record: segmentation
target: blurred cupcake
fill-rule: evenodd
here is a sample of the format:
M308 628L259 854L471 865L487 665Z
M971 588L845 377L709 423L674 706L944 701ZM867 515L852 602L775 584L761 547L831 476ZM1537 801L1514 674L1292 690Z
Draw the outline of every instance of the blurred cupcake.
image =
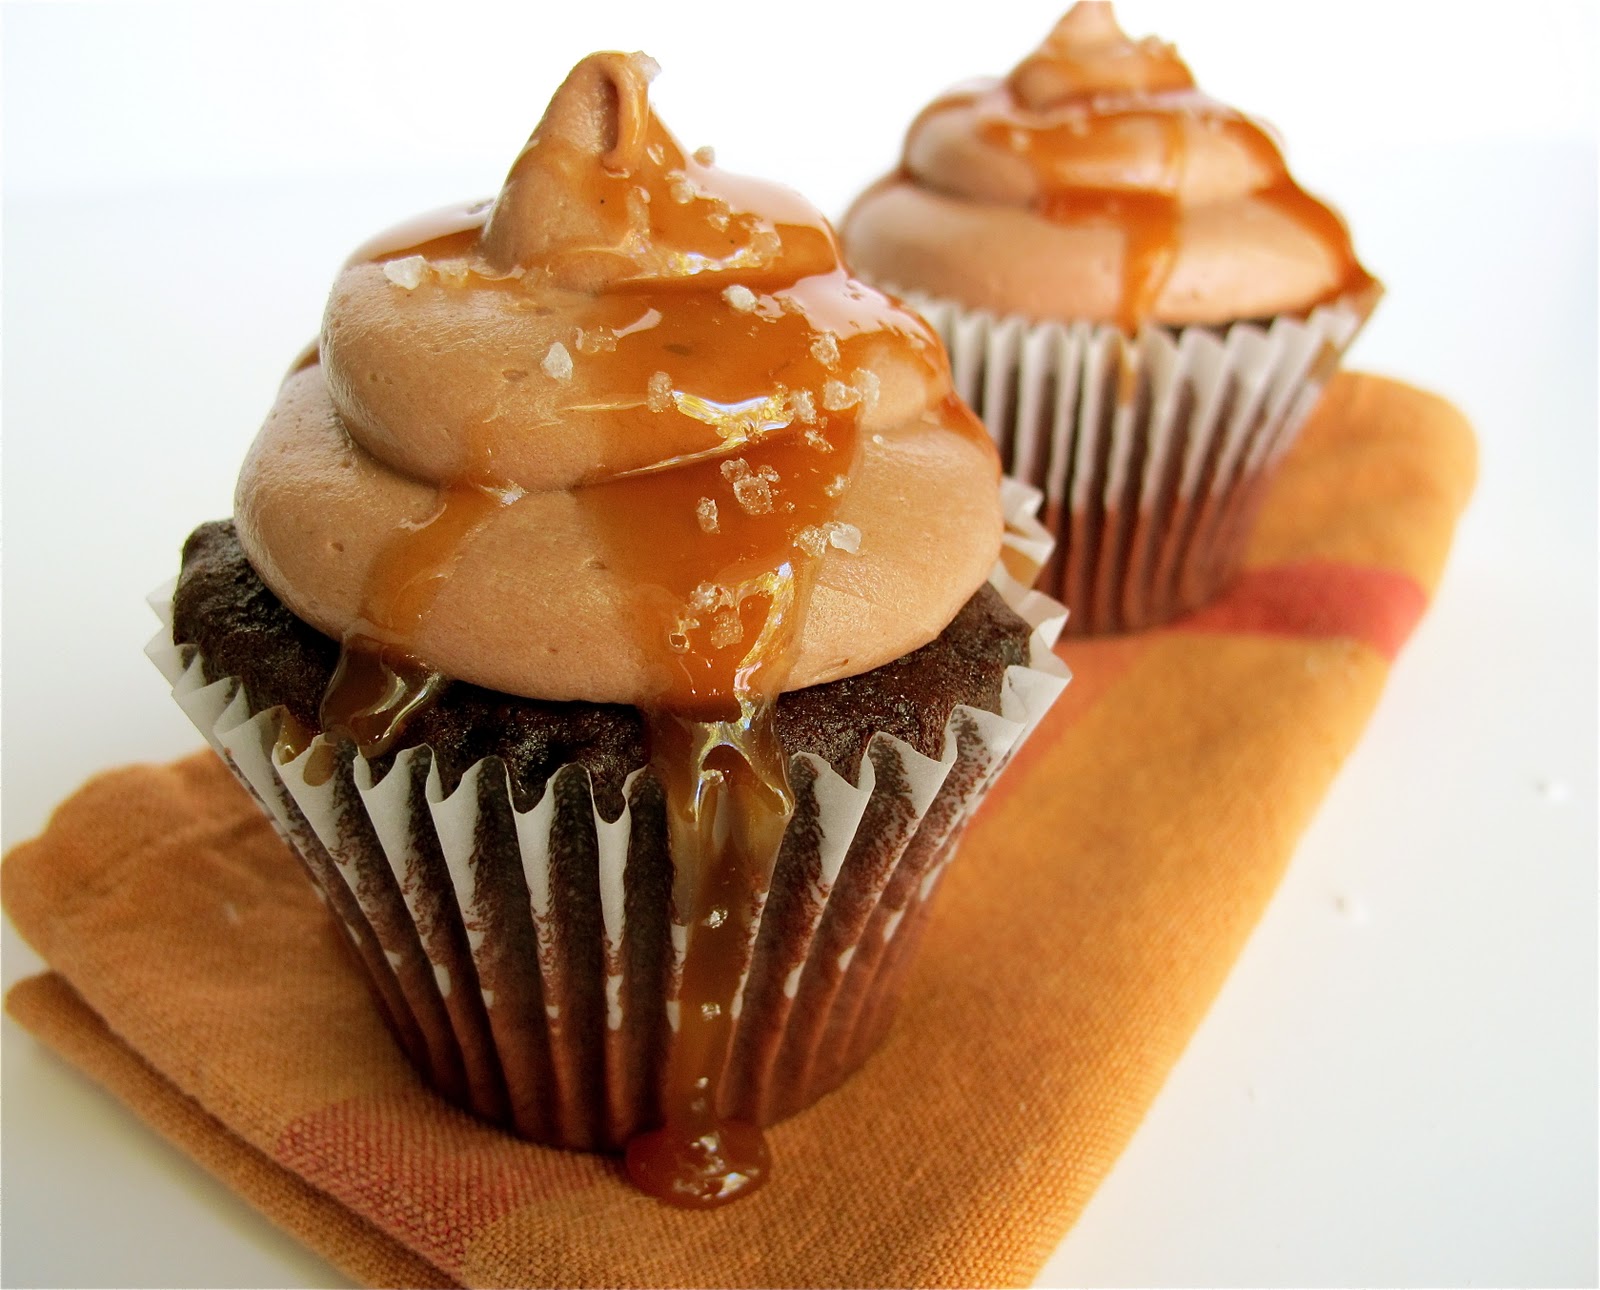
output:
M1215 596L1236 573L1265 482L1381 292L1357 260L1340 217L1294 184L1272 134L1252 119L1203 95L1172 47L1152 38L1133 42L1118 28L1110 4L1084 0L1006 78L963 85L924 109L909 129L900 168L858 197L841 226L847 257L861 275L910 299L936 326L949 350L958 389L995 435L1007 472L1041 489L1058 546L1041 584L1070 607L1069 633L1101 633L1156 625Z
M787 189L729 175L679 145L649 110L650 60L612 52L580 62L555 96L496 199L417 219L359 249L335 281L318 345L290 373L240 475L234 521L203 525L190 539L155 654L184 706L275 819L348 934L398 1040L425 1080L458 1104L537 1142L626 1152L636 1182L674 1204L715 1205L758 1186L768 1165L759 1127L807 1105L859 1065L883 1034L935 881L986 786L1065 682L1049 650L1061 610L1005 576L1048 544L1015 490L1002 491L993 443L953 393L944 353L924 321L846 275L826 221Z

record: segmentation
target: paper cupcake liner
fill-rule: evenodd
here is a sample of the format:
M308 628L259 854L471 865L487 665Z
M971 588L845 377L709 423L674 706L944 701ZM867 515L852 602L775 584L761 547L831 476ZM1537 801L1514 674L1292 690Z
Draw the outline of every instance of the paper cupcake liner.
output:
M1070 607L1069 634L1098 634L1154 626L1213 598L1237 572L1265 484L1379 297L1375 288L1317 308L1309 315L1219 328L1146 326L1133 338L1106 324L1039 322L969 310L950 301L899 292L934 325L949 352L957 390L984 421L998 444L1006 473L1044 492L1044 523L1058 541L1040 584Z
M613 1150L658 1119L660 1086L674 1038L685 929L675 918L661 792L653 776L638 770L625 781L622 813L608 820L596 806L588 773L576 764L557 770L532 808L516 809L506 771L496 757L474 764L447 795L429 748L406 749L377 783L365 758L320 736L293 761L276 756L282 709L253 711L237 678L207 682L197 649L170 641L171 586L151 598L164 626L147 651L172 684L174 697L273 820L345 931L399 1044L425 1079L453 1102L530 1139L564 1147ZM1026 588L1005 570L1027 575L1049 549L1049 538L1033 518L1039 495L1007 481L1010 537L992 581L1032 629L1029 666L1007 669L999 714L958 706L947 723L941 756L930 759L885 732L872 736L853 785L815 754L796 754L789 764L797 804L747 949L731 1053L718 1094L722 1114L765 1124L797 1111L831 1088L863 1061L884 1034L934 890L962 830L997 773L1065 686L1069 675L1051 651L1065 616L1059 604Z

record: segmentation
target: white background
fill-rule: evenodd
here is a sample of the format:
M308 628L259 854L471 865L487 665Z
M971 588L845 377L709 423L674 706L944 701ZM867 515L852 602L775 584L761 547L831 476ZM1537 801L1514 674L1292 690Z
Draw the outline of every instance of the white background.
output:
M1591 5L1125 3L1124 26L1173 38L1208 89L1280 126L1301 181L1338 202L1389 295L1352 361L1449 394L1480 429L1483 477L1439 596L1224 992L1129 1150L1040 1278L1043 1285L1596 1283L1596 18ZM4 5L3 834L8 845L38 831L52 806L96 768L182 754L199 743L139 651L153 626L141 596L174 570L179 542L196 521L229 513L233 475L286 364L315 329L332 270L362 237L412 211L493 190L563 72L592 48L646 48L665 68L653 94L665 121L691 146L714 143L721 165L788 181L831 213L891 162L909 115L948 82L1012 65L1059 14L1044 0L944 7L837 0L504 6L457 0L441 5ZM4 1030L5 1285L345 1285L7 1021ZM7 926L5 982L38 964Z

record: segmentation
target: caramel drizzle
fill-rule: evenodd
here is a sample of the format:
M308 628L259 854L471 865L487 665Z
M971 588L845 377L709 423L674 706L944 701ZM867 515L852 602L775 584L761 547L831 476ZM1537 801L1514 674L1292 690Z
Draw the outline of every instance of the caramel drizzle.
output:
M1336 213L1300 188L1288 172L1278 145L1263 128L1247 116L1188 88L1136 96L1121 94L1084 94L1036 110L1021 103L1008 82L947 95L926 109L912 130L943 112L976 109L978 137L987 145L1027 160L1037 181L1033 207L1044 218L1066 224L1101 221L1124 230L1125 244L1116 325L1130 335L1151 315L1177 261L1185 213L1180 191L1190 155L1190 132L1200 128L1221 134L1254 159L1271 181L1248 195L1267 202L1311 233L1338 260L1340 283L1330 294L1330 299L1372 282L1355 256L1345 224ZM1069 179L1076 162L1127 146L1127 137L1137 132L1153 137L1160 154L1160 179L1150 187L1090 186Z

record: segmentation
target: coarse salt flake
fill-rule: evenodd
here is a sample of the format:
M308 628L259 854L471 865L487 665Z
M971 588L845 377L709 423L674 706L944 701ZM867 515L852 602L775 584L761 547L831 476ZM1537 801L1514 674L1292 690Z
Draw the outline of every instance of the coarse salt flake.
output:
M800 389L792 391L789 395L789 404L794 417L804 425L814 425L817 419L814 395L808 390Z
M713 619L710 631L710 640L714 649L723 649L740 642L744 633L743 624L736 610L731 608L719 611Z
M657 371L651 377L647 385L647 407L654 412L663 412L674 405L671 377L664 371Z
M573 361L569 352L560 342L555 342L550 347L541 363L542 370L553 379L564 381L570 379L573 369Z
M861 531L857 526L847 523L834 521L824 525L830 545L849 554L855 554L859 552L861 541Z
M704 533L713 534L719 532L718 512L715 500L708 497L701 497L696 504L696 515L699 526Z
M384 276L392 283L409 291L420 285L427 268L427 261L422 255L414 255L403 259L387 261L383 266Z
M706 145L696 149L693 154L694 160L700 165L709 167L715 164L715 152L713 147Z
M822 331L811 342L810 351L815 359L826 367L833 368L841 360L836 337L832 332Z
M722 294L725 301L735 310L741 312L750 312L754 310L758 302L756 295L747 287L740 284L733 284L724 289Z
M861 400L860 392L855 388L835 379L829 379L824 385L822 399L823 407L830 411L841 411L853 406Z
M852 381L855 388L859 393L863 408L869 410L877 405L882 383L876 373L866 369L858 368L852 374Z
M769 481L759 476L751 476L734 481L733 486L736 501L747 514L758 515L770 513L773 507L773 490Z
M821 429L815 426L806 426L803 431L803 440L808 447L821 452L833 452L834 446Z

